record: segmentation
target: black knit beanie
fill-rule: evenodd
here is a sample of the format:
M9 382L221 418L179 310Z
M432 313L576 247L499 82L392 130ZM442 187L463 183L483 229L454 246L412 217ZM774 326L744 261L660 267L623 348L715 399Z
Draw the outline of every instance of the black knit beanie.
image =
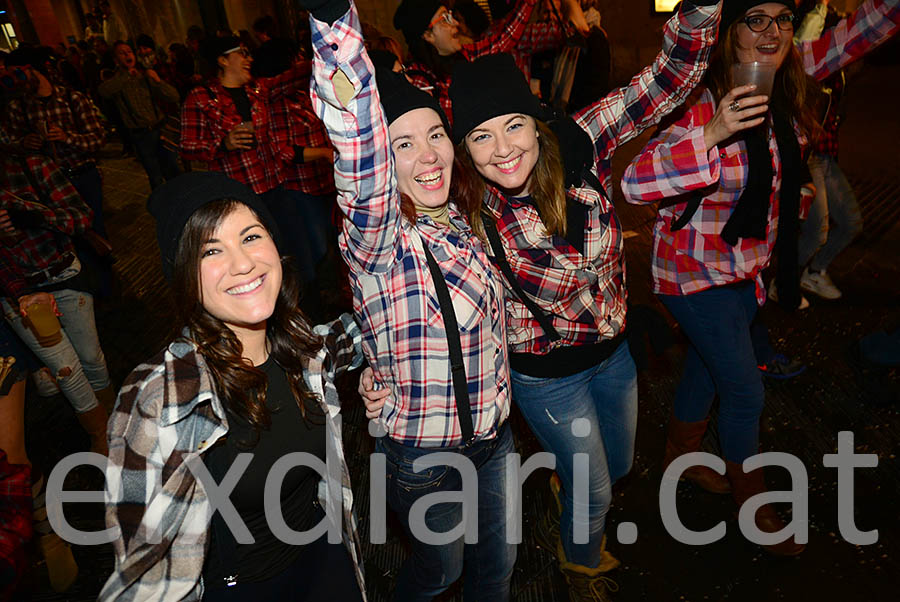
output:
M216 68L218 65L217 58L234 49L239 48L241 44L239 38L232 36L227 37L212 37L206 38L202 41L201 54L211 67Z
M228 177L220 172L190 172L179 176L161 185L152 192L147 202L147 209L157 222L157 237L161 256L163 273L167 281L171 282L177 250L183 229L193 213L203 206L211 202L224 199L239 201L253 210L271 234L277 246L279 246L279 235L276 224L261 198L247 186Z
M429 25L435 14L443 4L440 0L403 0L396 10L393 21L394 28L403 32L408 44L421 37L423 33L429 29Z
M745 14L749 10L759 5L771 2L779 3L784 5L793 11L795 10L795 3L791 0L724 0L719 32L724 33L731 25Z
M376 80L382 105L388 125L392 124L399 117L412 110L420 108L429 108L434 110L440 117L449 136L450 129L446 116L437 100L430 94L416 87L408 81L404 75L394 72L390 69L379 66L376 70Z
M470 131L482 123L497 116L513 113L521 113L537 118L543 117L539 99L533 95L523 74L510 54L501 53L484 56L471 62L459 62L455 67L449 93L452 104L454 127L453 133L455 142L460 142Z

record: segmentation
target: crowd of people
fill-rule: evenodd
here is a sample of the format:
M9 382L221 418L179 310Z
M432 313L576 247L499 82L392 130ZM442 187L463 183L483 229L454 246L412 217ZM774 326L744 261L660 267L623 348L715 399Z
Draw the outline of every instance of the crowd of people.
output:
M826 269L862 228L858 204L836 160L844 69L900 30L899 0L867 0L851 15L837 15L827 1L685 0L667 23L657 57L623 86L610 89L610 51L594 2L574 0L401 0L392 21L407 46L362 22L351 0L300 0L310 13L309 28L284 38L270 15L255 20L251 33L188 31L186 41L161 48L145 33L130 39L106 2L85 18L85 40L65 49L23 46L0 57L2 91L0 205L0 473L13 518L0 531L0 600L12 595L25 561L23 544L37 536L54 590L66 591L78 576L71 550L50 527L44 506L44 469L31 465L24 444L26 380L42 395L63 394L90 438L90 450L106 457L106 521L121 533L114 543L115 566L100 599L366 600L366 587L348 466L343 455L336 376L367 364L358 384L385 466L387 498L412 546L395 584L394 600L431 600L462 577L464 600L508 600L517 549L506 519L511 493L506 457L516 451L508 415L514 403L541 446L557 459L549 484L551 500L536 526L535 540L555 556L573 601L610 599L619 562L605 537L613 485L632 470L640 390L629 335L639 321L628 301L623 232L613 202L612 156L620 146L651 129L654 136L627 167L621 185L628 203L659 203L651 262L653 290L689 340L683 374L674 396L663 465L700 448L715 398L720 399L717 424L725 472L694 465L679 475L710 492L731 495L738 506L767 489L762 469L744 473L743 461L758 452L764 376L791 377L803 368L772 350L757 310L768 298L798 312L807 305L803 292L834 300L842 296ZM148 177L162 265L183 328L178 337L113 387L97 331L94 306L115 301L114 252L106 230L98 150L113 136L138 160ZM344 259L353 312L326 323L318 276L330 249ZM285 472L279 496L281 523L272 525L267 479L290 453L336 468L321 475L309 467ZM735 67L753 63L767 64L774 75L771 91L738 82ZM209 484L226 482L241 530L217 512ZM777 534L785 527L771 503L754 514L759 530ZM427 505L427 496L477 489L474 509L453 501ZM474 469L475 484L456 466L428 463L433 452L452 452ZM805 545L789 535L763 549L779 557L801 554ZM284 538L324 524L336 527L298 545ZM417 519L432 533L456 533L442 543L421 539ZM762 274L771 263L777 275L767 286ZM456 527L472 524L477 542Z

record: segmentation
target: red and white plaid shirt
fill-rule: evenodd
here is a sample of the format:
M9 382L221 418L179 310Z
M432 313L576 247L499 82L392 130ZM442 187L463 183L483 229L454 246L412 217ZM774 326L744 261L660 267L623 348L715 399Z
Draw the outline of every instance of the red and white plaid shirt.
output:
M10 101L8 107L8 121L6 130L13 143L21 142L28 133L35 133L43 136L51 125L57 125L67 134L66 140L53 142L45 141L41 152L49 157L53 157L60 167L76 170L96 164L96 152L102 147L106 134L99 111L87 95L59 86L54 86L52 94L44 99L33 96Z
M561 43L565 36L561 29L543 22L528 25L528 21L538 0L521 0L518 6L502 21L496 23L477 40L462 47L461 53L466 60L472 61L481 56L498 53L508 52L512 54L518 66L528 78L530 73L530 64L531 54L537 50L529 50L529 45L542 49ZM449 96L450 76L439 76L423 64L410 61L407 65L408 76L417 87L426 89L432 87L431 94L438 100L452 126L452 104Z
M270 103L298 88L305 88L308 81L309 71L308 63L299 63L281 75L244 87L250 100L252 121L257 142L255 148L243 150L226 150L223 143L228 133L243 121L231 96L218 80L210 82L205 86L197 86L189 94L182 107L181 118L181 156L189 160L207 161L208 169L223 172L230 177L249 186L260 195L278 186L281 180L281 161L276 158L274 147L270 142L274 136Z
M289 190L299 190L307 194L320 196L335 194L333 168L333 162L321 160L299 163L294 162L295 146L307 148L326 147L331 146L325 126L315 114L308 93L299 91L291 95L285 95L274 100L271 104L273 131L272 143L281 162L282 185Z
M719 18L718 5L702 6L684 3L681 11L666 24L663 49L652 65L648 66L626 86L615 91L575 115L576 122L590 135L595 147L596 174L606 190L606 198L591 187L570 188L567 197L588 207L585 225L583 255L559 236L546 237L545 227L534 207L505 197L496 189L490 187L484 203L494 214L507 257L521 287L551 320L562 339L553 344L525 305L511 292L506 301L510 349L514 352L544 354L557 346L584 345L615 337L624 329L626 309L625 269L622 230L614 209L607 199L612 197L611 158L617 148L657 122L680 103L700 80L706 70L709 52L715 41Z
M761 306L767 298L760 273L768 266L777 235L778 198L781 182L780 159L773 131L769 128L769 144L773 165L773 177L767 236L765 240L743 238L733 248L719 236L744 190L748 172L746 148L742 140L723 147L706 148L702 129L714 114L716 105L710 92L705 90L699 100L674 123L639 153L626 170L621 184L627 201L641 204L684 196L684 201L660 209L655 226L652 271L654 293L670 295L687 295L713 287L751 279L756 281L757 300ZM850 17L828 30L817 40L798 44L807 73L820 80L860 57L899 29L900 11L897 0L869 0ZM681 230L671 232L671 224L684 211L687 199L699 191L705 195L697 212ZM801 218L808 207L808 202L801 202Z
M358 15L354 7L331 26L314 21L311 38L315 52L312 103L325 124L337 154L335 174L339 205L345 216L340 244L350 268L355 310L363 332L363 349L379 383L390 388L392 393L380 416L392 439L407 445L425 447L458 446L463 442L456 409L447 340L439 304L422 245L427 245L440 266L450 292L459 327L476 439L493 438L509 413L510 400L505 327L503 315L502 287L481 244L452 203L449 216L456 230L420 216L412 225L402 215L387 127L375 84L374 69L364 50ZM354 91L346 106L338 99L333 81L343 77L338 70L345 74Z

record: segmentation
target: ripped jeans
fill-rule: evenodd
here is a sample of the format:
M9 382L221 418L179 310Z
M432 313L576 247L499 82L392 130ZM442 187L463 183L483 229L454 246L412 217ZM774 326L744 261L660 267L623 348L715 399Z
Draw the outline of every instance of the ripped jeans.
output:
M612 484L630 471L632 465L637 418L637 377L635 365L627 343L623 341L617 350L603 362L587 370L570 376L555 378L534 377L511 371L513 398L529 426L545 450L556 455L556 469L563 486L563 510L560 524L563 547L568 561L589 568L597 567L601 561L601 544L606 524L606 517L612 498ZM586 512L588 524L574 524L574 477L573 454L588 454L588 507ZM576 544L573 536L575 532L588 534L588 543Z
M50 370L64 395L77 413L84 413L93 409L99 404L94 391L109 387L110 380L105 358L101 348L96 328L93 307L93 297L88 293L67 289L51 292L62 315L59 319L62 329L62 341L51 347L44 347L40 345L31 329L25 325L17 304L14 308L5 297L0 299L5 319L20 338Z

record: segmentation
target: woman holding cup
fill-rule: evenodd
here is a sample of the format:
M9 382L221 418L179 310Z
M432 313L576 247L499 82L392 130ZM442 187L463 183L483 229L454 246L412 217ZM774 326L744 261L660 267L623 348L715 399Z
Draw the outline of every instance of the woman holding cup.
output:
M682 381L677 389L666 448L666 465L682 454L698 450L706 428L708 414L716 393L720 399L718 426L728 479L706 467L692 467L680 475L713 492L731 491L738 505L766 489L761 468L745 474L741 462L757 453L764 389L751 344L750 323L766 296L761 276L776 249L779 255L777 281L780 299L796 307L800 300L797 249L803 148L818 129L812 105L812 77L820 80L868 52L898 30L899 0L868 0L852 15L814 41L793 46L794 1L727 0L724 6L718 45L713 54L706 81L693 104L675 115L671 123L637 155L624 174L623 189L627 201L638 204L678 198L660 210L654 230L653 291L679 322L690 343ZM738 65L759 62L775 68L771 95L761 94L761 85L737 85ZM784 526L771 505L763 505L756 513L755 522L763 532L779 532ZM764 548L776 555L797 555L806 547L792 537Z

